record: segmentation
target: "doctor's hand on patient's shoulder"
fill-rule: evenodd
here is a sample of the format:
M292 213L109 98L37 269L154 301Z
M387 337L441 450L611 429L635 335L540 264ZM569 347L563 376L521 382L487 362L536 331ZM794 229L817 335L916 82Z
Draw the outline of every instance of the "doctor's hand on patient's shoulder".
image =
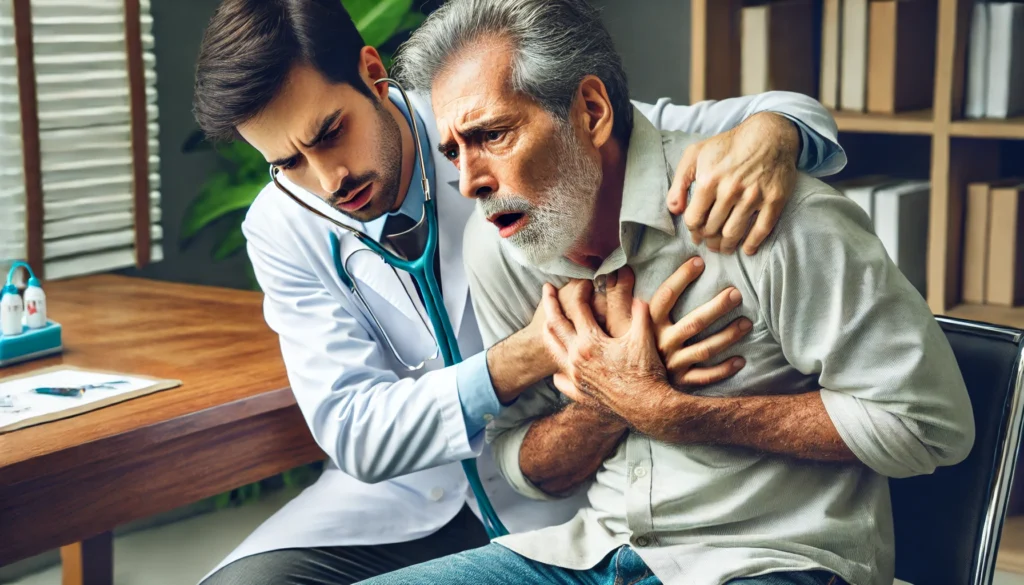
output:
M723 380L733 375L744 366L743 358L735 358L710 367L700 367L696 365L708 361L730 347L749 333L752 327L750 320L742 317L736 319L722 330L697 342L690 341L739 305L742 299L739 291L731 287L721 292L714 298L688 314L677 322L673 322L671 312L682 294L703 272L704 263L698 256L684 263L662 283L652 296L649 309L658 352L667 369L669 381L680 390L692 386L703 386ZM608 276L605 295L595 295L594 306L607 305L605 322L601 324L611 337L622 337L630 328L634 278L633 271L627 266Z
M711 137L688 147L684 154L667 197L668 208L675 215L681 214L694 242L706 242L709 250L730 254L742 243L744 253L754 254L773 229L794 188L800 151L800 137L796 126L784 116L770 112L761 112L750 117L733 129ZM687 202L687 193L692 184L692 198Z

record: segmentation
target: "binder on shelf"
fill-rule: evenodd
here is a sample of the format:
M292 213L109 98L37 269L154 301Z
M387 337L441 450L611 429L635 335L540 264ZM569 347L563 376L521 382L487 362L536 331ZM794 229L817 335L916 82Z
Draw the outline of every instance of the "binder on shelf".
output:
M839 105L840 76L841 34L841 20L842 0L824 0L822 18L821 55L821 62L819 100L826 108L837 109Z
M844 0L842 3L840 89L840 109L861 112L865 110L868 49L868 8L869 0Z
M988 38L989 44L985 116L989 118L1005 118L1024 114L1024 4L1013 2L990 3L988 7L990 16Z
M811 0L786 0L786 1L743 7L741 13L740 91L745 96L776 90L789 91L815 96L817 88L814 66L813 27L813 13Z
M933 99L937 18L937 6L934 0L883 0L870 2L868 66L866 109L870 112L890 114L903 111L931 108Z
M990 210L990 184L983 182L968 184L965 214L965 228L961 295L964 303L981 304L985 301L985 288L987 275Z
M1024 231L1024 182L1009 186L991 188L987 275L985 295L986 303L1004 306L1019 306L1024 304Z
M987 2L979 2L974 5L971 18L967 68L967 91L964 117L974 119L979 119L986 116L986 101L989 47L989 11Z
M874 223L876 233L895 264L922 295L926 296L926 274L930 192L930 185L928 181L904 181L898 184L880 188L875 192L874 211Z

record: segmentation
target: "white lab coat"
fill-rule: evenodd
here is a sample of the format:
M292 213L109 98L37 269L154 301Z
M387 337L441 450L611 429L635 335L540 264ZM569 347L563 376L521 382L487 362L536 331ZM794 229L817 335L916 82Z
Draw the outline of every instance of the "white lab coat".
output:
M499 475L480 433L473 441L468 438L458 396L454 367L445 369L439 357L418 371L408 372L378 340L379 336L365 310L336 274L328 234L339 233L345 259L362 246L353 236L304 210L270 183L253 202L243 226L254 271L265 294L265 321L277 332L293 392L314 438L329 458L321 477L258 528L214 570L248 555L284 548L378 544L408 541L428 536L449 522L467 502L479 513L458 461L476 456L483 483L504 524L513 532L561 523L573 517L584 496L551 502L528 500L513 491ZM435 196L439 210L441 282L446 306L465 357L483 350L472 310L461 252L464 226L475 204L458 193L458 170L431 146L435 172ZM778 92L759 96L677 107L664 98L654 105L636 104L656 126L711 135L736 125L753 112L771 109L799 119L824 138L836 144L836 125L821 106L805 96ZM349 270L402 353L426 355L433 343L416 312L422 310L418 298L402 288L394 274L369 252L353 257ZM429 101L410 91L411 102L427 127L430 145L438 144L438 136ZM815 174L831 174L846 164L841 148ZM314 205L320 203L316 197L290 184L285 185ZM334 217L357 224L335 212Z

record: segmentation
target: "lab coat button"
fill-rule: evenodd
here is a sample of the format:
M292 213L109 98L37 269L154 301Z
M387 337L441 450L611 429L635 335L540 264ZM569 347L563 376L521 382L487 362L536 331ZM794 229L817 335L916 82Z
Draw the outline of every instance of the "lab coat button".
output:
M444 495L444 489L438 487L434 487L436 488L431 489L428 496L431 500L436 502L441 500Z
M646 473L647 473L645 468L643 467L638 467L634 469L634 473L637 479L645 477Z
M494 418L492 414L488 413L487 413L483 415L483 420L486 422L491 422Z
M643 536L639 536L640 537L637 537L635 543L636 541L637 546L641 547L645 547L649 545L650 541L647 537Z

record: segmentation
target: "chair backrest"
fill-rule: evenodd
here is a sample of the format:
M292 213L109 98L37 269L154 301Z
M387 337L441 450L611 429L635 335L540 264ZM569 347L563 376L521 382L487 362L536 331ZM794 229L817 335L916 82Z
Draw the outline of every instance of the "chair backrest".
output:
M960 585L988 585L991 581L1000 534L1021 437L1020 433L1023 414L1021 360L1024 335L1021 331L970 321L937 317L952 347L969 392L976 425L976 438L971 454L958 465L940 468L934 474L890 481L895 528L896 577L915 585L947 584Z

